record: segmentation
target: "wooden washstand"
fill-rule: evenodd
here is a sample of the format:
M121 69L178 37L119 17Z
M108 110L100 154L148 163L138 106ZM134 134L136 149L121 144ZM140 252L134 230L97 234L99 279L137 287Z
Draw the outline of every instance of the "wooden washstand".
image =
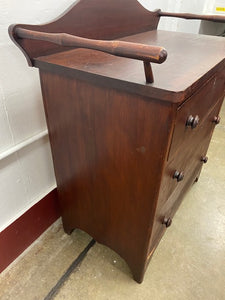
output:
M166 13L159 10L152 12L145 9L135 0L81 0L55 21L42 25L12 25L9 29L10 38L23 52L30 66L39 68L43 98L49 133L62 218L65 231L69 233L75 228L79 228L87 232L97 241L112 248L126 260L137 282L142 282L145 271L151 257L164 232L172 224L172 218L181 202L186 191L199 176L203 163L207 162L206 154L215 125L219 123L219 112L225 93L225 40L221 37L216 37L156 30L161 17L166 16L224 22L225 18L220 16L203 16L190 14Z

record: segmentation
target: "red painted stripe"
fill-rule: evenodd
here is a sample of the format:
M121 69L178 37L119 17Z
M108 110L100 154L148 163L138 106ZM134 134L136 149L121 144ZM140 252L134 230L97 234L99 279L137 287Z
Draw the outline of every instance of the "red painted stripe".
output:
M36 204L10 225L4 230L0 234L0 273L14 260L53 223L60 217L57 199L57 192L55 188L53 191L52 191Z

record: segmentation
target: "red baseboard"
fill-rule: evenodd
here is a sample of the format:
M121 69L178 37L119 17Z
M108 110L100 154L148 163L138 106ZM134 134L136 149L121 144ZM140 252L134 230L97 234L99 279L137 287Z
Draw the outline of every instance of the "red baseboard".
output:
M20 217L4 230L0 234L0 273L14 260L53 223L60 217L57 201L57 194L56 189L52 191L36 204L32 207Z

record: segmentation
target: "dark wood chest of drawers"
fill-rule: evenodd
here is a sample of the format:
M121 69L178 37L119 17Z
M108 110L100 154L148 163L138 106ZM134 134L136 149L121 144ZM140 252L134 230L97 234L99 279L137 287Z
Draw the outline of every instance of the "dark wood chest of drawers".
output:
M136 281L141 282L150 258L167 227L171 225L172 219L187 190L199 176L202 166L207 160L206 154L215 125L219 122L219 112L224 96L225 74L225 41L221 38L155 30L158 23L156 13L147 12L134 1L130 1L130 13L134 11L138 18L133 20L143 24L137 30L128 28L120 34L111 28L101 31L95 23L83 36L91 38L118 38L122 41L166 47L169 56L163 64L152 66L155 79L154 83L146 83L141 62L88 49L52 49L49 42L15 39L15 26L11 35L28 55L31 64L39 68L43 97L49 132L63 222L65 231L69 233L76 227L88 232L97 241L110 247L121 255L129 265ZM70 33L79 33L79 26L75 24L74 32L65 29L65 25L60 18L58 22L40 26L23 25L22 28L53 32L59 30L56 24L64 24L61 30ZM92 1L82 1L63 17L71 22L68 15L72 12L80 14ZM112 11L106 10L111 1L105 1L105 12L115 18ZM150 13L155 18L153 23L145 24ZM96 7L104 2L97 0ZM120 6L118 0L112 6ZM87 19L82 23L86 28Z

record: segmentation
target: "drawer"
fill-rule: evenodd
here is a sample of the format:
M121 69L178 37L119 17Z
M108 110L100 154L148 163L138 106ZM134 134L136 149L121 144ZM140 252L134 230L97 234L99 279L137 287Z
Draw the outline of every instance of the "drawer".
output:
M195 134L197 134L208 115L210 111L218 100L223 97L224 93L224 78L221 76L211 78L197 93L196 93L187 100L184 104L180 106L178 110L171 144L168 159L169 160L179 151L181 147L184 148L184 143L187 144L189 140L191 144Z
M222 100L221 98L211 111L206 117L204 121L200 123L197 131L188 138L183 141L182 146L175 153L167 163L163 177L160 190L159 202L162 203L166 201L177 187L184 185L186 177L189 177L192 171L196 164L202 165L203 163L202 159L206 155L213 131L216 124L214 121L218 116L222 104ZM180 173L180 177L174 179L174 175L177 170L178 177ZM180 181L178 180L182 178L182 173L184 177L184 180Z
M198 176L201 166L196 164L196 166L192 171L190 174L189 178L186 178L186 180L185 184L184 184L174 191L164 204L164 205L158 208L155 216L154 225L148 252L151 252L157 245L165 231L172 223L173 216L174 216L182 201L184 195L193 183L194 179Z
M159 240L165 230L165 225L162 224L164 219L172 218L178 207L186 190L190 187L199 174L204 163L203 159L206 155L213 131L216 122L212 122L219 112L223 99L220 99L211 111L206 117L204 121L199 125L199 129L192 138L192 142L186 141L173 158L166 165L161 184L153 228L151 241L149 251L153 249ZM181 172L184 174L183 180L179 181L174 177L175 170Z
M192 164L192 168L189 170L189 174L185 178L180 185L177 186L177 187L166 201L161 202L157 207L156 213L155 216L153 228L151 236L151 239L148 252L151 253L153 250L157 245L160 240L166 229L166 228L170 226L169 222L171 222L174 215L183 199L183 196L188 189L194 182L195 179L198 175L202 167L201 163L195 161L195 164ZM165 223L168 222L167 224Z

